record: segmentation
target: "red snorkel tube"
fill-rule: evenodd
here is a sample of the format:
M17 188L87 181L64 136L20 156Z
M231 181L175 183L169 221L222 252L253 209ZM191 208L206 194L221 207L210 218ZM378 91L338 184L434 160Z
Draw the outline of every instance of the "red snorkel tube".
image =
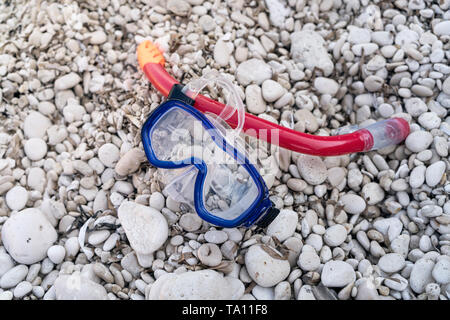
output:
M318 136L302 133L273 123L246 112L243 129L245 133L271 143L277 144L281 147L300 153L321 156L335 156L352 153L374 150L397 144L404 140L409 134L410 130L408 122L401 118L393 118L377 122L364 128L348 134L333 136ZM165 61L160 51L151 41L146 40L137 47L137 54L139 65L149 80L160 93L167 97L173 85L179 82L170 76L164 68ZM199 94L196 98L194 107L204 113L209 112L219 115L225 106L221 103ZM238 121L236 113L226 121L233 129L237 126Z

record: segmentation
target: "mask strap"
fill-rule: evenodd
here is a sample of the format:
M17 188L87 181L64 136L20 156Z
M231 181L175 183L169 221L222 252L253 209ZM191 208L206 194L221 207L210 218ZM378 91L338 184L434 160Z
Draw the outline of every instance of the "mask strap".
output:
M192 80L183 87L183 93L195 100L200 91L204 89L207 85L214 84L226 89L226 105L218 116L225 121L231 118L236 111L237 113L238 123L235 129L235 134L239 135L243 128L245 120L245 107L236 88L231 81L221 74L217 72L212 71L199 78Z

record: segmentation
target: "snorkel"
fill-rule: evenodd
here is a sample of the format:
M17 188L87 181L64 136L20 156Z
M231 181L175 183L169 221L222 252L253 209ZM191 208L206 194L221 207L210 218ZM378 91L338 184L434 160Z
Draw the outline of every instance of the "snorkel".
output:
M300 132L281 126L246 112L243 127L243 132L270 143L274 143L284 148L300 153L319 156L336 156L345 154L375 150L400 143L409 135L410 130L408 122L401 118L393 118L380 121L348 134L332 136L316 136ZM165 61L161 52L151 41L146 40L137 47L137 56L139 64L148 79L157 90L167 98L174 84L179 83L170 76L164 67ZM195 98L194 106L198 111L220 114L226 105L199 94ZM233 115L225 121L234 129L238 123L237 113ZM270 132L275 130L277 131L277 141L272 141L273 136ZM268 134L260 134L260 132L269 132Z

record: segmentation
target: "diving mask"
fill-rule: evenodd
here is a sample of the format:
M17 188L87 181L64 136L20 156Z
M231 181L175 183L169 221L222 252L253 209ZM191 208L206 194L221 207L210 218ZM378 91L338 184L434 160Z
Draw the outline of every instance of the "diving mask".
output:
M230 136L223 124L226 119L236 112L242 116L244 110L225 108L219 117L201 113L193 107L196 93L212 80L227 85L227 80L216 75L211 78L200 78L195 89L190 86L184 87L177 84L173 86L167 100L152 112L144 124L141 134L146 156L151 164L165 171L167 183L164 190L170 196L177 201L187 204L193 208L201 218L215 225L223 227L250 226L254 224L264 228L276 217L279 211L270 200L268 190L257 168L250 160L244 143L239 138L239 127ZM237 93L228 87L233 106L244 106Z

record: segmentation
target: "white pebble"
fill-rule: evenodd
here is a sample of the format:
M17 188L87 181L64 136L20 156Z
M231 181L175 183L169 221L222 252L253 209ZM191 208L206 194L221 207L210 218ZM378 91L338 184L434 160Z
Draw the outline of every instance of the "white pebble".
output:
M278 215L269 225L266 231L267 235L276 237L281 243L293 235L296 229L298 222L298 214L294 211L285 209L280 211Z
M345 227L341 225L337 224L326 229L326 231L323 238L326 244L332 247L335 247L341 245L345 240L347 236L347 231Z
M5 273L0 280L0 287L4 289L12 288L14 287L20 282L25 279L26 276L28 272L28 267L24 265L21 264L14 267Z
M52 125L51 121L46 117L40 113L33 111L25 118L23 126L24 130L24 133L27 138L42 138L46 135L46 130Z
M110 143L106 143L99 148L98 153L98 157L101 162L107 167L114 168L120 157L120 152L118 148L114 144Z
M405 260L403 256L397 253L388 253L381 257L378 262L378 266L379 266L381 270L387 273L394 273L400 271L405 265Z
M21 211L11 216L4 224L2 230L2 240L4 245L8 252L17 262L27 264L32 264L42 260L47 256L47 249L57 240L57 233L45 216L39 209L34 208L30 208Z
M299 172L305 181L312 185L318 185L325 181L328 175L328 171L326 166L320 157L313 156L307 155L300 155L297 161L297 165Z
M272 71L269 65L266 64L263 60L255 59L251 59L241 63L237 68L236 73L236 77L240 84L245 86L252 83L261 84L266 80L272 78Z
M151 194L149 202L150 207L160 211L161 210L165 207L165 199L161 192L155 192Z
M322 270L321 279L323 285L327 287L343 287L356 280L356 275L351 265L343 261L328 261L324 266Z
M284 94L285 90L279 83L274 81L270 79L266 80L262 83L262 95L265 101L269 102L273 102L277 100Z
M28 191L24 188L20 186L15 186L8 191L5 197L5 199L6 203L11 210L15 210L17 211L22 210L25 206L28 200Z
M28 140L27 140L24 145L24 150L26 155L30 160L35 161L41 160L46 155L47 151L47 145L44 140L43 140L39 138L32 138Z
M444 174L446 169L446 165L444 161L438 161L427 167L425 175L425 180L428 186L433 187L439 184Z
M317 269L320 265L320 259L316 252L314 251L307 251L301 253L298 260L298 264L301 269L305 271L313 271Z
M406 139L405 144L407 148L413 152L417 153L427 149L432 142L433 141L433 137L430 132L424 131L413 131Z
M55 264L57 265L61 263L64 259L66 252L65 248L63 246L59 245L55 245L53 246L52 246L48 249L47 254L48 258Z
M245 265L249 275L257 284L263 287L271 287L284 280L289 274L290 270L290 266L288 261L284 259L280 253L274 249L266 245L261 245L257 244L250 247L245 256Z
M366 203L363 198L355 194L349 194L351 193L343 195L340 199L340 200L344 206L344 209L347 213L352 214L359 214L363 212L366 208Z
M411 289L417 294L423 293L427 284L433 282L432 271L435 265L435 263L430 259L422 258L415 262L411 272L409 281Z
M129 201L123 201L118 210L118 217L124 229L131 246L135 251L141 254L150 254L159 249L167 239L168 235L168 225L166 220L162 214L155 209Z
M32 291L32 287L33 288L31 283L26 281L22 281L16 286L13 292L15 298L21 298L23 297Z

